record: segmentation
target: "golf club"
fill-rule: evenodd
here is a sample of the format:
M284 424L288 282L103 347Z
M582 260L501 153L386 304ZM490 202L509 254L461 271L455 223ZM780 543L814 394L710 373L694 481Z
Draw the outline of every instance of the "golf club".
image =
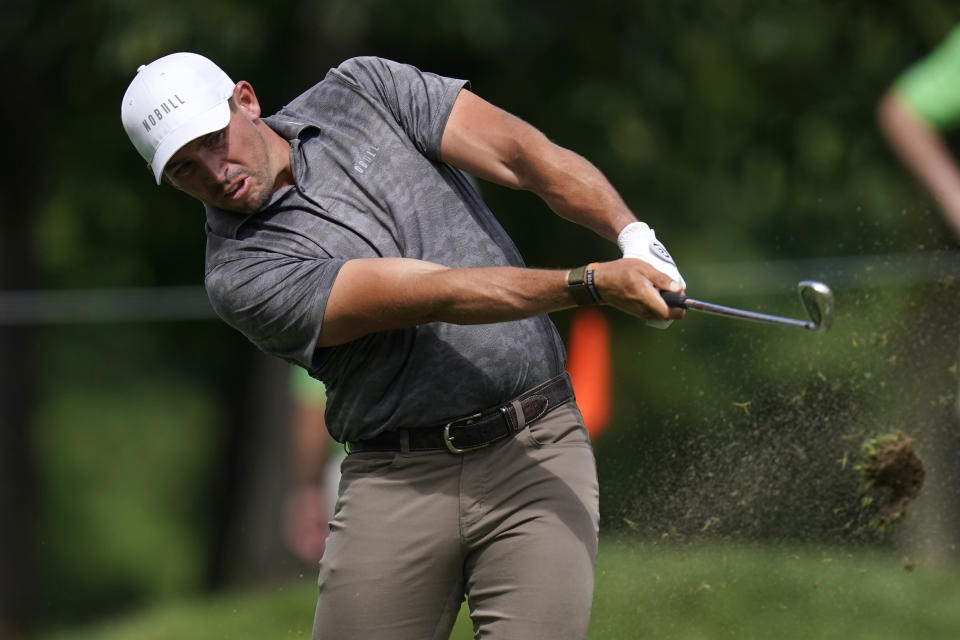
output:
M661 290L661 295L669 307L689 309L712 314L760 322L796 327L819 332L826 332L832 324L834 313L834 299L832 291L826 284L816 281L806 280L798 283L798 291L800 299L810 319L804 320L782 317L732 308L692 299L682 294Z

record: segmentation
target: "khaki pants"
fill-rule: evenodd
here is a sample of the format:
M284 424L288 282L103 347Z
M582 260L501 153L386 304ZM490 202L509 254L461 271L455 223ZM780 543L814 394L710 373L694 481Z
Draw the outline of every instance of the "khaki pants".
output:
M558 407L511 439L458 456L443 451L410 453L362 452L349 455L343 463L339 497L320 570L319 595L313 633L314 640L439 640L448 638L465 594L477 638L537 640L584 639L588 625L593 591L598 527L598 487L593 452L578 408L571 402Z

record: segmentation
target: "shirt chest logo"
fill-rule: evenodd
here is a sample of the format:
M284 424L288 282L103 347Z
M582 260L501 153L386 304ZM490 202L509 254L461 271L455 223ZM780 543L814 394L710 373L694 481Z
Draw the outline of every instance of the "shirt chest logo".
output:
M366 172L375 159L380 149L376 146L368 146L360 151L354 163L353 168L356 172L362 174Z

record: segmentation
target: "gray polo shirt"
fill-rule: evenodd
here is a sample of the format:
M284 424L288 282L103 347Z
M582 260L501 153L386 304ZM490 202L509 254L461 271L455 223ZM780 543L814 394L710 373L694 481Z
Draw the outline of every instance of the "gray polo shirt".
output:
M327 423L333 437L341 441L362 439L400 427L430 426L501 403L563 371L565 354L555 327L545 315L518 321L485 325L458 325L438 322L372 334L337 347L316 347L328 294L341 266L350 258L407 257L457 267L525 264L513 243L462 173L440 162L440 143L447 118L464 81L441 77L383 59L367 57L348 60L265 122L290 142L295 185L278 191L259 212L247 216L207 207L206 288L217 314L266 352L303 366L328 387Z

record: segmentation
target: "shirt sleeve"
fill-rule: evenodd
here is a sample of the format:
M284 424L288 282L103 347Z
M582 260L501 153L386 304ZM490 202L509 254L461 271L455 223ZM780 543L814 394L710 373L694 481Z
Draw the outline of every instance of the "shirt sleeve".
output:
M960 118L960 27L956 27L936 49L912 66L898 78L895 84L896 91L912 108L916 113L936 129L946 129L956 125Z
M217 264L206 273L205 284L208 296L215 311L224 321L245 335L262 350L309 369L313 369L313 360L327 300L334 280L345 259L308 259L264 252L252 252Z
M375 57L360 57L347 60L332 72L361 91L370 95L387 108L420 152L432 160L440 160L440 145L447 120L460 90L470 85L466 80L449 78L431 73L422 72L413 66Z

